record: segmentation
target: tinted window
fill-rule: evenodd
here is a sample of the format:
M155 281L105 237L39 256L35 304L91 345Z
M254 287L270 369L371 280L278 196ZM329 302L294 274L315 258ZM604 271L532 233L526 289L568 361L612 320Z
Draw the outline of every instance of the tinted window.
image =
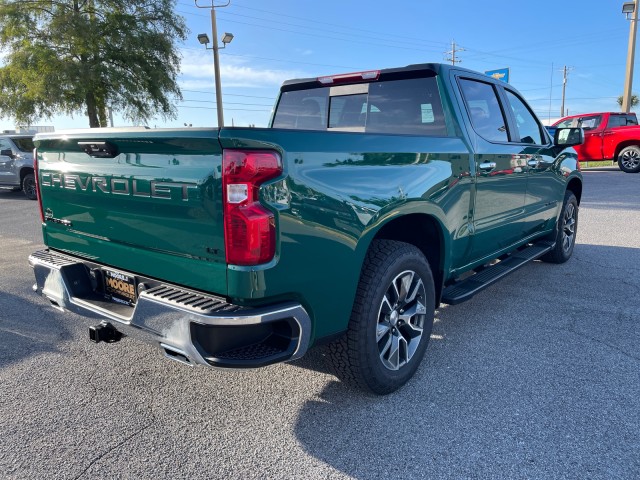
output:
M280 98L273 124L274 128L296 129L307 130L325 130L327 125L326 116L328 101L328 88L320 88L318 89L283 92Z
M538 122L525 104L520 98L510 91L506 90L506 94L515 118L518 130L518 138L511 139L516 142L536 144L541 144L543 143L542 139L541 128Z
M374 83L370 85L369 94L369 110L367 116L366 131L376 133L389 133L443 136L447 134L443 111L436 80L432 77Z
M330 102L330 107L329 128L350 128L357 127L364 128L366 123L367 103L367 94L357 94L353 95L344 95L331 97Z
M435 77L374 82L367 85L368 93L330 96L331 87L324 87L298 91L282 92L273 123L274 128L323 130L327 128L378 133L413 134L417 135L446 136L447 132L443 110ZM311 107L310 102L316 103Z
M589 130L597 128L601 122L601 115L591 115L593 116L575 117L562 121L556 126L560 128L576 127L580 127L585 130Z
M473 126L475 131L487 140L494 141L504 142L508 141L505 119L493 86L487 83L466 79L460 79L460 85L471 120Z
M34 148L34 144L33 143L32 138L24 137L18 138L12 138L12 140L18 149L23 152L32 152Z
M637 119L634 115L610 115L608 122L608 128L621 127L619 126L638 125Z

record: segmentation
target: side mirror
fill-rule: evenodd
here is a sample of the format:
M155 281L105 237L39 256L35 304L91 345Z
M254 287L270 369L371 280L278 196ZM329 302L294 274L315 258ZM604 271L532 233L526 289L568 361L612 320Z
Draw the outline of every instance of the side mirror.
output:
M584 132L582 128L577 128L574 127L570 128L557 128L554 134L554 146L567 147L579 145L584 144Z
M14 156L13 153L11 149L3 149L5 150L0 150L0 156L7 156L11 158L15 157Z

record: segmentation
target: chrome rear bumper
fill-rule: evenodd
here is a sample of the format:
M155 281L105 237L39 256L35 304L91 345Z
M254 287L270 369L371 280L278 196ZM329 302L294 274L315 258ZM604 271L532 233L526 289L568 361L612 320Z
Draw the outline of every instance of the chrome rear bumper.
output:
M137 301L134 306L117 304L107 299L100 289L99 273L101 265L51 250L42 250L30 255L29 260L36 278L35 291L43 296L57 309L76 313L82 316L109 322L125 335L137 338L161 348L167 357L191 365L204 365L227 368L253 368L299 358L305 354L310 342L311 322L308 314L299 303L287 303L258 308L249 308L227 303L223 298L174 285L139 277Z

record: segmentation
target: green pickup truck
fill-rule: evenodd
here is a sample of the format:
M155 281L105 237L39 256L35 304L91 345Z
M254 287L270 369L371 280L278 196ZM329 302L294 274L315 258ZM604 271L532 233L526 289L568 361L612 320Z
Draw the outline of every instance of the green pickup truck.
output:
M569 259L574 248L582 183L574 147L584 140L580 128L558 129L552 139L515 88L470 70L438 64L422 64L398 68L288 81L283 84L269 128L175 129L100 129L37 135L35 163L45 249L29 257L37 281L33 288L55 308L98 319L89 330L92 341L114 342L129 334L157 345L166 357L187 364L231 368L252 368L300 358L311 346L327 344L338 375L371 392L391 393L411 378L425 354L437 305L459 303L535 258L560 264Z

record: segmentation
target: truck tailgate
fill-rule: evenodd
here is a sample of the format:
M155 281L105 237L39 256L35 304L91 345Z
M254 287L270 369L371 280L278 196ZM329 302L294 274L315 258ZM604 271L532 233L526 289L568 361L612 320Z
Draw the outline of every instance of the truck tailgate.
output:
M103 130L41 135L36 138L38 158L38 177L45 220L43 226L45 242L49 246L117 268L219 294L226 295L226 274L221 187L221 150L216 129L154 130L131 129L124 131L107 131Z

